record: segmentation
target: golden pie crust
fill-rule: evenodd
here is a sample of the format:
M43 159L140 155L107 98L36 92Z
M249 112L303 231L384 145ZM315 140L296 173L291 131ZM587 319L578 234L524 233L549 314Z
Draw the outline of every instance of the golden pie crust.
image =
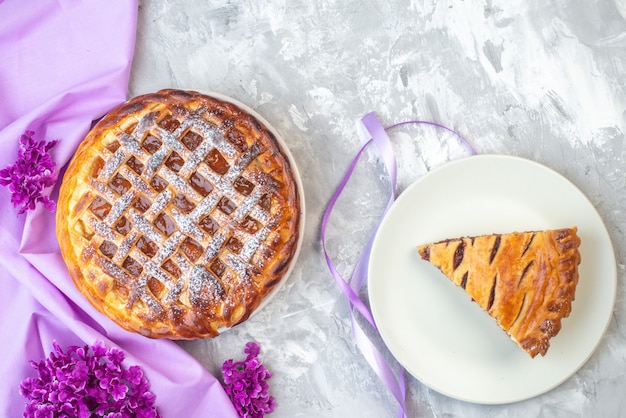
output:
M230 102L193 91L164 90L134 98L111 111L96 124L78 148L66 172L61 186L57 212L57 234L63 256L75 285L95 307L125 329L155 338L190 339L216 336L223 327L231 327L246 320L285 275L294 261L299 239L301 216L300 191L289 159L272 132L249 112Z
M431 263L457 285L464 289L467 294L495 319L498 325L524 350L533 358L538 354L545 355L550 345L549 340L561 330L561 319L569 315L579 277L578 266L581 260L579 251L580 239L577 235L577 227L563 229L466 237L446 240L416 247L421 258Z

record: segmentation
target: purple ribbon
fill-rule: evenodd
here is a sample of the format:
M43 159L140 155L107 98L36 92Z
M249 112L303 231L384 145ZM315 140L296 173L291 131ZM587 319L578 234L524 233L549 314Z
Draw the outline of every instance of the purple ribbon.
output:
M406 417L407 413L405 404L406 390L403 367L397 364L397 376L390 365L365 333L356 318L355 310L378 332L374 318L370 309L357 294L367 280L367 271L372 245L380 223L376 227L358 260L349 282L345 280L335 267L329 255L325 244L328 221L336 202L347 184L363 152L371 143L375 145L382 158L391 183L391 193L387 204L380 218L381 221L393 204L396 198L397 174L397 166L395 156L390 139L374 113L369 113L360 120L368 135L367 140L352 161L349 168L332 197L324 213L321 228L321 236L322 246L326 262L333 278L350 303L350 309L352 329L356 343L366 360L392 394L399 404L398 417ZM469 149L472 155L477 153L468 141L458 133L438 123L418 120L411 120L392 125L388 129L408 124L426 124L449 131L459 138Z

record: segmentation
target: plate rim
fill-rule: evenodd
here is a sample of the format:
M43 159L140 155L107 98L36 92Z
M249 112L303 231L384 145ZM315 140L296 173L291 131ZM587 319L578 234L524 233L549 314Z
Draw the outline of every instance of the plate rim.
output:
M451 170L460 165L467 164L468 160L473 164L489 160L515 161L546 173L553 176L571 188L571 192L575 193L588 204L594 215L602 228L599 232L605 240L611 250L608 255L611 261L607 271L611 275L607 280L610 286L611 302L607 317L601 327L598 339L586 355L578 361L570 371L559 378L553 384L544 386L540 390L518 396L510 396L504 399L480 399L470 396L466 396L448 391L443 387L425 379L417 374L399 360L392 345L390 345L389 336L385 334L384 327L378 327L383 342L390 352L410 375L430 388L448 397L477 404L494 405L511 403L534 398L550 391L564 382L580 370L597 350L607 330L611 323L617 296L617 267L614 247L605 224L596 207L582 191L566 177L553 169L541 163L523 157L499 154L479 154L459 158L443 164L431 170L411 183L398 197L377 228L376 235L372 244L372 256L379 244L380 233L388 222L389 214L393 213L394 206L401 205L414 188L419 188L424 181L428 181L443 171ZM368 265L368 297L375 321L379 325L380 313L377 307L376 297L372 291L377 287L372 285L372 264L376 262L376 257L371 256Z

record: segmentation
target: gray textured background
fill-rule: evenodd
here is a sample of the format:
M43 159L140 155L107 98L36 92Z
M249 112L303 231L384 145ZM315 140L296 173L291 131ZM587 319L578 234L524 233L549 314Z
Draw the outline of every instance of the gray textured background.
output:
M626 164L624 138L626 102L626 3L618 0L588 0L376 1L165 0L140 2L137 42L130 87L130 96L170 87L210 90L228 95L256 109L281 133L293 153L303 177L307 208L305 241L295 271L271 304L249 321L215 339L181 344L215 375L224 359L241 357L244 344L250 339L261 343L263 361L274 374L270 382L278 407L274 417L394 417L397 405L360 354L351 337L348 305L326 269L319 240L320 216L361 142L355 131L355 120L374 110L385 125L416 118L442 123L463 133L481 153L509 154L533 159L565 175L584 192L602 215L614 244L618 267L618 293L613 320L597 351L582 369L559 387L542 396L512 405L481 406L450 399L407 377L410 416L435 417L620 416L624 408L626 344L624 294L625 217L624 206ZM337 207L329 228L327 244L339 269L348 276L390 193L381 163L367 154ZM434 166L468 154L451 135L423 127L404 127L390 133L399 159L399 192Z

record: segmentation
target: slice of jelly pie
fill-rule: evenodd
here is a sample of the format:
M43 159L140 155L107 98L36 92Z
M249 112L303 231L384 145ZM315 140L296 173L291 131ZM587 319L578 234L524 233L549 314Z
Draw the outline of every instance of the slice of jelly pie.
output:
M577 235L577 227L564 229L497 234L450 239L417 247L420 257L434 265L484 309L510 337L516 343L533 358L538 354L545 355L550 345L549 340L561 330L561 319L569 315L579 276L578 269L581 259L579 251L580 239Z

